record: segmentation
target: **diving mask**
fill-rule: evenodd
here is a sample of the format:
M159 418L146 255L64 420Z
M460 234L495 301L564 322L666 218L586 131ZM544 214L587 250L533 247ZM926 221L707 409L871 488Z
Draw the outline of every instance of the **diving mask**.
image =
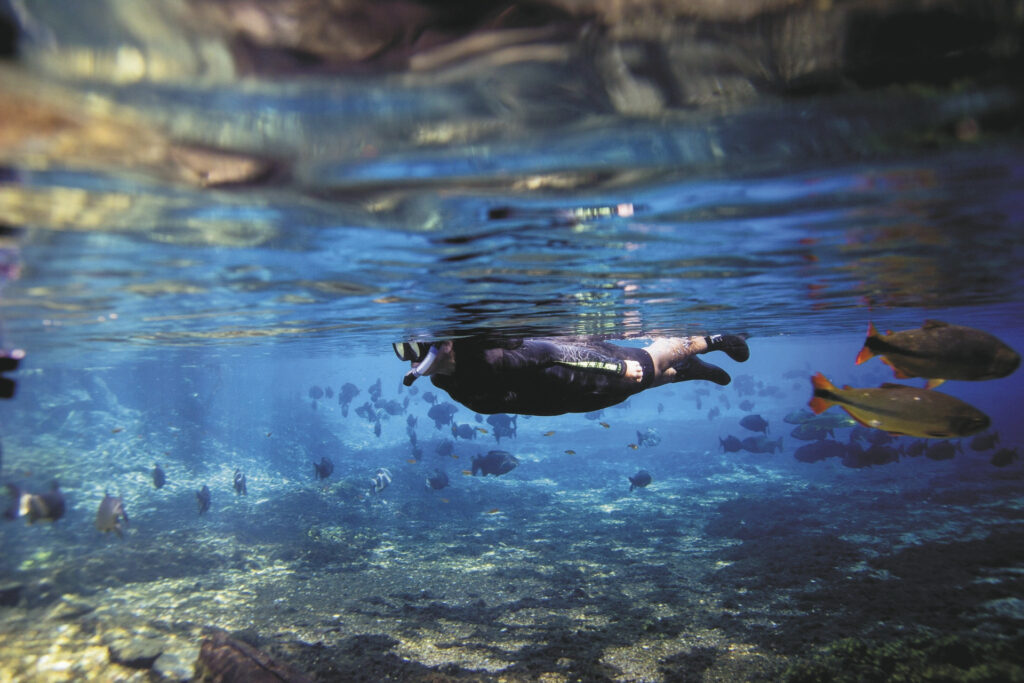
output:
M403 379L403 384L408 387L419 377L425 375L430 369L437 356L438 352L436 345L418 342L393 343L394 351L400 360L418 363L416 367L408 372Z

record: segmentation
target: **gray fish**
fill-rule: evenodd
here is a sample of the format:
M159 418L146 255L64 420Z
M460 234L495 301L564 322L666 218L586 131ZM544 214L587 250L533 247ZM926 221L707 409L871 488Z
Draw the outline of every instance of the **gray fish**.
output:
M446 457L451 456L454 452L454 444L450 439L445 439L438 443L435 449L436 454L441 457Z
M327 456L322 456L320 463L313 463L315 471L314 473L317 480L327 479L333 471L334 467L333 463Z
M233 484L236 495L247 495L247 487L246 476L240 469L236 468L233 477Z
M472 460L472 475L482 472L483 476L491 475L498 476L512 471L519 463L518 459L508 452L499 450L493 450L484 455L477 455Z
M743 417L740 421L741 426L751 431L760 432L767 434L769 426L767 421L758 414L751 414Z
M1017 448L1002 448L991 456L990 462L993 466L1000 467L1006 467L1013 463L1018 457Z
M634 475L628 477L630 484L630 492L637 488L643 488L649 485L652 481L651 475L645 470L640 470Z
M321 387L317 386L311 386L308 392L309 397L314 400L317 400L323 397L324 393Z
M754 403L747 398L740 403L738 407L745 412L751 411L754 407Z
M925 456L930 459L939 461L944 460L948 460L954 458L957 452L962 452L962 448L959 441L955 443L948 441L940 441L928 446L925 452Z
M449 479L446 473L439 469L435 469L432 474L426 478L426 486L434 490L440 490L446 488L449 484Z
M797 425L790 433L796 439L808 441L814 441L824 439L827 437L834 437L833 429L827 428L821 428L809 422Z
M467 440L472 440L476 438L477 430L471 425L467 423L464 423L459 425L452 425L451 428L452 433L455 437Z
M846 445L833 440L820 440L802 446L794 451L794 457L797 461L807 463L812 463L835 457L842 458L846 453Z
M517 435L517 421L518 415L514 416L499 413L490 415L486 418L486 422L491 425L493 434L497 442L500 443L501 438L515 438Z
M729 435L724 440L720 438L720 445L723 451L728 453L733 452L738 452L742 447L742 443L736 436Z
M1000 441L998 432L992 432L990 433L980 434L974 437L970 443L970 449L977 451L992 450Z
M392 482L392 476L390 472L387 468L378 468L375 474L371 479L370 492L373 493L380 493Z
M123 537L122 528L120 521L123 520L126 525L130 522L125 510L122 498L111 496L108 491L105 495L98 508L95 521L95 525L98 530L102 532L107 533L112 531L116 532L119 537Z
M805 409L801 409L788 413L783 419L783 421L790 424L798 425L807 422L815 417L814 413Z
M164 471L158 463L155 463L152 473L152 477L155 489L161 489L166 483L166 476Z
M211 501L211 494L208 486L204 484L200 490L196 494L198 506L198 514L202 515L210 509Z
M452 419L457 409L452 403L447 403L435 404L428 410L428 416L435 424L435 428L439 430L446 425L451 425L453 421Z
M741 441L741 445L742 449L752 453L773 453L777 450L782 450L783 444L781 437L775 441L771 441L764 435L756 437L747 437Z
M637 444L640 446L646 446L651 447L656 446L662 441L660 434L653 427L648 427L643 432L637 431Z

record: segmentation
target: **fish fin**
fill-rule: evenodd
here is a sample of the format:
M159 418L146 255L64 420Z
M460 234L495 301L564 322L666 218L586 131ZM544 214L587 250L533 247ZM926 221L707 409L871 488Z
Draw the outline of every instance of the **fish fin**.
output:
M901 384L891 383L887 382L882 384L881 384L879 388L884 389L888 389L892 390L901 389L903 390L914 389L914 387L909 386Z
M872 350L868 348L868 342L871 338L880 336L872 321L869 325L864 345L856 357L855 364L859 365L867 361L876 355Z
M925 388L930 390L942 385L945 381L944 379L935 378L929 379L926 383Z
M831 406L832 402L823 397L823 394L831 393L835 388L820 371L811 378L814 394L808 405L815 414L820 414Z

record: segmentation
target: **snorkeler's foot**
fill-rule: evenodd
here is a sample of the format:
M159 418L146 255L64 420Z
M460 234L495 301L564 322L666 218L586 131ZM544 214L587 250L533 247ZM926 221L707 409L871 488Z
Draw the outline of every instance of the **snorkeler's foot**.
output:
M702 380L709 381L722 386L727 385L731 382L731 377L726 371L719 367L703 361L695 357L689 357L684 363L674 367L676 374L676 381Z
M719 350L724 351L733 361L742 362L748 360L749 356L749 349L744 336L738 335L712 335L704 338L707 345L707 352Z

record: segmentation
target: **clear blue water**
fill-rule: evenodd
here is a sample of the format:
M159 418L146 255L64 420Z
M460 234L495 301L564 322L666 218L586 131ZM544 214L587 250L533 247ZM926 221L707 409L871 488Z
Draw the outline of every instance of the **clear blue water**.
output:
M0 678L43 680L189 675L203 635L220 628L322 680L499 680L802 680L800 665L856 677L1021 676L1024 462L992 465L993 452L1024 445L1021 376L941 387L990 415L997 448L976 451L966 437L951 460L904 456L887 465L852 469L837 459L799 463L786 415L807 405L818 370L839 385L876 386L893 378L881 360L853 365L870 321L881 329L913 329L929 318L981 328L1024 350L1024 168L1017 85L987 82L780 95L626 116L566 64L466 60L435 71L195 77L184 55L164 77L124 78L146 24L70 23L59 10L28 3L37 23L25 24L21 56L0 71L6 123L0 125L0 347L26 349L14 400L0 401L0 481L42 492L56 478L67 496L67 514L53 525L0 524ZM391 342L479 334L588 335L636 344L658 335L746 332L752 357L743 365L720 359L735 380L728 388L693 382L653 389L595 416L519 417L517 438L496 442L486 421L460 405L453 421L477 431L468 442L431 423L425 378L406 390ZM782 451L724 453L720 439L753 435L738 423L748 412L763 415ZM211 164L206 154L267 165L243 182L204 187L194 169ZM95 509L107 491L123 498L130 520L123 539L94 529ZM521 464L501 478L465 476L472 456L496 448L512 451ZM376 426L355 413L378 379L385 398L409 403ZM148 639L163 665L125 664L117 649L124 638ZM361 389L346 416L335 397L312 400L310 387L339 389L347 381ZM168 59L172 22L141 44L152 65ZM379 495L366 490L377 468L389 468L393 483ZM210 513L197 515L195 492L206 483L214 496ZM328 480L314 480L312 463L327 455L336 467ZM450 488L430 491L423 482L437 468L450 475ZM631 493L627 476L649 470L653 484ZM167 471L168 486L154 490L149 472L156 461ZM248 476L248 497L233 494L236 467ZM638 433L651 428L661 443L637 446Z

